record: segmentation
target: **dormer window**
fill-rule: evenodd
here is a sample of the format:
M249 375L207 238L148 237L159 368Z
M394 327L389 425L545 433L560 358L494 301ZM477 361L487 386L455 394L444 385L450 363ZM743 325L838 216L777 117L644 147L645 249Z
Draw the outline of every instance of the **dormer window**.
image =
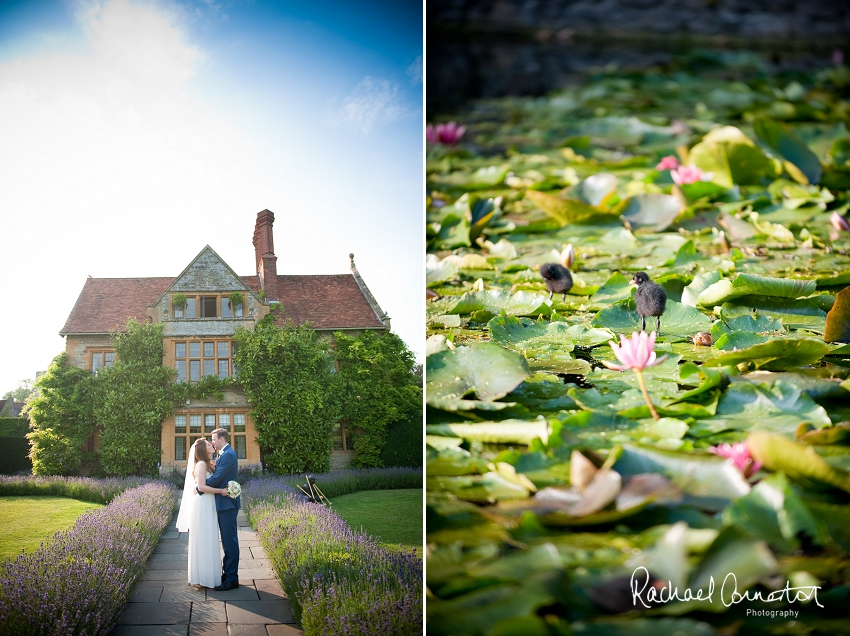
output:
M243 303L239 302L234 306L229 297L222 295L211 295L185 296L177 293L172 299L172 317L177 319L190 318L243 317ZM177 298L181 302L176 302Z

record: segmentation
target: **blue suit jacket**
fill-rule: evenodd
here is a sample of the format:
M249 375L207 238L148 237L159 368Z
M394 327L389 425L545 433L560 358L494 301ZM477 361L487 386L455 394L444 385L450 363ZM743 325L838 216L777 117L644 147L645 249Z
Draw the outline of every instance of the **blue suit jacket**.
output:
M238 462L236 453L228 443L221 452L219 459L217 460L215 472L207 479L206 484L215 488L225 488L229 481L238 481ZM225 495L215 494L216 511L223 511L235 508L238 511L241 507L241 496L233 499Z

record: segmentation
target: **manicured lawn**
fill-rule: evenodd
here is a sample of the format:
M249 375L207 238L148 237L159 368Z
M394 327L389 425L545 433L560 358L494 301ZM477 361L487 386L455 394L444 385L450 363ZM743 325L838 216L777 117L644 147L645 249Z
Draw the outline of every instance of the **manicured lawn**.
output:
M333 510L355 530L360 530L380 540L385 547L396 548L400 544L407 548L415 548L418 556L423 556L423 491L419 489L402 489L400 490L386 490L364 491L337 497L332 500Z
M23 549L29 552L38 548L41 543L56 532L69 528L83 512L91 509L104 507L100 504L61 497L37 496L8 496L0 498L0 561L17 556Z

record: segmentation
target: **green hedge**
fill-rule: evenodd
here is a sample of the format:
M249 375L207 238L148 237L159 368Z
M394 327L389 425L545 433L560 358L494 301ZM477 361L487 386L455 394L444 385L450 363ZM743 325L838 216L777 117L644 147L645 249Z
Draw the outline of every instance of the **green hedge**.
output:
M407 419L390 426L387 431L387 441L381 452L381 459L385 467L421 467L423 463L423 450L424 446L422 413L420 409Z
M26 436L29 431L29 422L27 418L0 417L0 474L14 474L20 472L31 472L32 466L29 456L30 447Z

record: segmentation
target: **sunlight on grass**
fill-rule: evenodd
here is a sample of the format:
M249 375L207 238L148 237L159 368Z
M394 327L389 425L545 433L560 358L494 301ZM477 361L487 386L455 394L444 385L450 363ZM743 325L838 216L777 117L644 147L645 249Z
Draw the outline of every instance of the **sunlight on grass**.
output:
M0 496L0 560L4 560L17 556L23 550L29 552L38 548L40 544L54 533L71 527L79 516L87 510L104 507L99 504L61 497Z
M400 544L406 548L415 548L417 555L421 557L423 553L423 502L421 489L364 491L338 497L332 500L333 510L355 530L360 530L380 540L383 546L392 549L397 549Z

